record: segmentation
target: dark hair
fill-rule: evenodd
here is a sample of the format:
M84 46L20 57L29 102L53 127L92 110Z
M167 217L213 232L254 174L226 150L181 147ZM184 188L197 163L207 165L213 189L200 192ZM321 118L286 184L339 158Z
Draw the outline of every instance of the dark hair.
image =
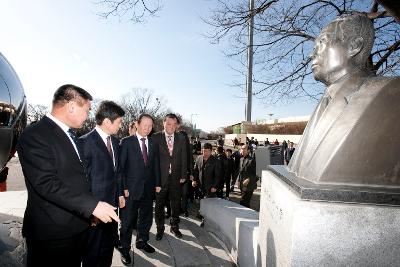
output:
M142 114L140 114L137 121L138 123L139 124L140 124L143 118L147 118L151 119L154 124L154 119L150 114L144 113Z
M217 152L218 154L222 154L224 151L223 147L222 146L218 146L217 148Z
M95 115L96 125L101 125L106 118L110 119L111 122L114 122L117 118L122 117L125 115L125 111L118 105L115 102L111 101L102 101L99 106Z
M179 125L181 121L180 122L180 118L175 114L173 113L169 113L165 115L164 118L164 123L168 118L172 119L176 119L176 120Z
M79 105L83 105L82 99L85 100L89 100L89 101L93 100L92 96L85 90L81 88L71 84L65 84L58 88L54 94L52 102L53 106L56 105L63 105L72 100L76 101Z
M204 143L203 148L203 149L207 149L212 150L212 145L209 143Z
M232 149L228 148L227 150L226 148L226 152L228 152L232 153Z

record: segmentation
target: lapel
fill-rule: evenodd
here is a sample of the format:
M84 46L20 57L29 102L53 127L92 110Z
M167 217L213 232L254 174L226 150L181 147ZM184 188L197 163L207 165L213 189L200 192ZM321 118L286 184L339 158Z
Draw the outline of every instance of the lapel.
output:
M166 136L164 131L163 131L160 137L161 137L161 145L162 147L169 156L169 151L168 146L166 140Z

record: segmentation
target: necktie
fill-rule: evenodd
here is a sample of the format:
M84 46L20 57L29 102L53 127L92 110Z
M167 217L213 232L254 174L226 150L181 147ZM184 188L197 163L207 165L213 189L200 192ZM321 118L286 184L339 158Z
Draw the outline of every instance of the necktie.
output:
M142 148L142 154L145 165L149 164L148 163L148 160L147 147L145 142L146 138L142 138L140 139L142 142L141 146Z
M76 134L74 130L70 128L69 130L68 128L68 133L71 138L75 144L76 145L77 145L77 141L78 139Z
M113 159L113 154L111 146L111 137L109 136L107 136L106 140L107 142L106 147L107 145L107 149L112 159Z
M168 138L167 142L168 148L170 155L172 155L173 149L173 145L172 136L167 136L167 140Z

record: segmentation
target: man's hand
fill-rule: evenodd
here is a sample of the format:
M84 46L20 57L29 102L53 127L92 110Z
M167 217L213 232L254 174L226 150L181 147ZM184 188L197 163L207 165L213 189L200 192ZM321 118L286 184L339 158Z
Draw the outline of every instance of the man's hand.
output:
M247 178L243 181L243 185L246 186L247 186L250 181L250 180L251 179Z
M99 201L95 209L92 214L103 222L105 223L112 222L112 220L113 220L119 223L121 221L120 220L115 212L116 208L112 206L105 202Z
M216 188L212 187L211 190L212 193L215 193L217 191Z
M196 187L197 186L197 182L196 181L192 181L192 187Z
M185 183L186 179L180 179L180 183L183 184L181 183Z
M124 191L124 195L126 198L129 197L129 192L126 188Z
M158 193L161 191L161 187L156 187L155 189L157 194Z
M123 196L119 196L119 208L124 208L126 204L125 199L125 197Z
M100 220L96 217L92 216L94 217L91 217L91 226L93 227L97 226L100 222Z

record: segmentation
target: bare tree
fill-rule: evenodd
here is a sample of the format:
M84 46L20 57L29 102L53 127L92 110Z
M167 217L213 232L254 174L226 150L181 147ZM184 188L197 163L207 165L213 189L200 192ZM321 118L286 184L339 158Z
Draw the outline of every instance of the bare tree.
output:
M127 17L135 23L141 23L145 22L147 17L151 17L156 15L162 8L162 4L160 0L101 0L96 2L104 11L99 13L100 16L107 19L111 16L115 16L121 18Z
M155 120L154 130L160 130L162 126L162 118L167 110L163 98L159 96L154 96L153 91L148 89L138 88L134 88L129 92L121 97L119 103L126 113L124 117L123 124L121 128L122 134L126 136L128 134L129 124L137 120L140 114L145 113L152 115Z
M30 104L29 103L27 112L28 114L28 123L30 124L38 121L49 112L49 108L47 106L34 104Z
M370 57L369 68L378 74L391 75L399 73L400 26L387 10L372 0L367 1L345 0L316 0L312 1L298 0L255 0L255 8L249 13L248 0L231 1L227 0L218 0L218 5L204 21L212 26L213 30L208 35L214 44L227 39L230 44L230 50L225 53L228 57L238 60L239 64L235 69L245 77L246 70L247 26L250 17L254 14L254 49L253 94L269 103L306 96L317 99L322 92L322 86L316 84L311 75L310 63L314 40L323 27L338 16L351 13L361 13L373 20L376 31L376 38L374 47ZM242 81L232 84L244 90L245 78Z

